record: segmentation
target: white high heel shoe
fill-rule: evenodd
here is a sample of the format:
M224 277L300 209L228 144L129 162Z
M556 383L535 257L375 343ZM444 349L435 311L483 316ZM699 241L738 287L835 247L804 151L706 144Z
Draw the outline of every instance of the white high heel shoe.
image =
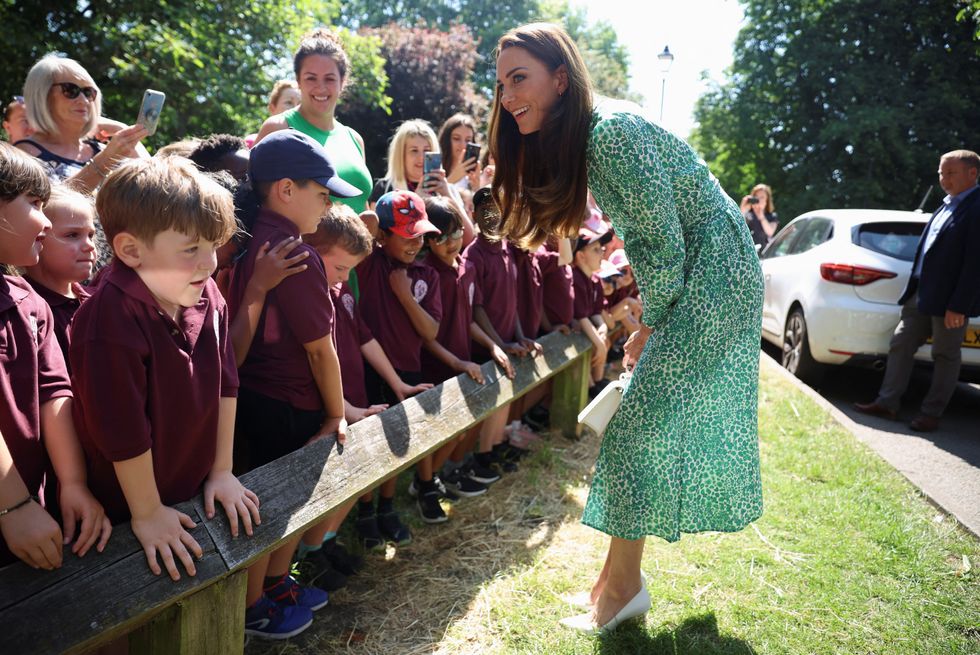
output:
M564 602L578 609L585 610L590 610L595 606L591 599L591 592L584 592L571 593L562 595L561 598ZM641 583L645 587L647 580L647 576L642 570L640 573Z
M616 629L620 624L631 619L642 616L649 611L652 605L650 597L645 585L643 583L640 591L606 624L599 626L593 622L591 612L563 619L559 623L569 628L589 634L604 634Z

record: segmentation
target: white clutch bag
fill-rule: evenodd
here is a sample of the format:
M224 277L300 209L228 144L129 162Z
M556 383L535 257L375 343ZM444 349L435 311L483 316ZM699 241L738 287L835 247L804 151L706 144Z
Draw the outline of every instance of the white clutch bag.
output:
M601 436L604 432L609 422L619 408L625 389L628 385L631 373L623 373L619 379L611 382L578 414L578 422L587 426Z

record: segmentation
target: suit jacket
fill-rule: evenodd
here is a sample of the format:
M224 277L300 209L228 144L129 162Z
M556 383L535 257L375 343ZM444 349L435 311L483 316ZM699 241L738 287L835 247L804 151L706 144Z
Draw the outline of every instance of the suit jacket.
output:
M971 317L980 316L980 188L976 188L960 202L953 214L942 227L929 250L923 253L926 236L941 207L934 212L919 241L912 270L916 270L919 260L922 259L921 275L917 278L913 273L898 303L903 304L918 290L917 308L924 314L934 316L943 316L948 309Z

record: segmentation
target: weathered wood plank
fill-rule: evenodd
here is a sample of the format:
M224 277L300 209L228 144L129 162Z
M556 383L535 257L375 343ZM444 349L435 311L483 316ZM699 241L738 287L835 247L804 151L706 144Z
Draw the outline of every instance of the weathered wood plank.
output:
M0 654L80 652L114 639L157 617L156 636L135 636L157 642L168 634L194 634L201 624L181 617L210 598L212 605L236 605L226 612L239 618L220 643L233 634L243 635L243 594L219 581L266 551L274 549L282 539L321 520L331 510L375 486L378 481L404 469L495 410L557 373L556 384L562 389L578 389L587 373L589 342L583 335L550 335L542 339L544 354L517 362L515 380L507 380L491 363L484 364L485 386L460 376L350 428L346 447L338 448L332 439L321 441L248 474L243 479L261 498L263 522L252 537L231 538L223 512L205 522L201 497L178 506L199 521L192 533L206 553L197 566L197 576L174 583L165 574L157 578L148 570L143 552L128 525L116 526L105 553L91 553L81 560L68 554L63 567L56 572L38 572L18 563L0 571ZM578 394L562 391L558 417L564 422L579 411L586 387ZM188 600L184 608L163 610L193 594L201 597L200 602ZM243 572L228 585L242 584ZM206 627L214 632L214 619Z
M130 653L142 655L170 655L174 653L185 655L217 655L241 653L244 647L245 592L248 572L240 570L170 606L151 621L129 635Z
M258 494L262 503L262 524L251 539L230 539L226 517L220 514L206 525L230 569L240 567L274 547L287 536L316 523L331 509L359 496L393 473L402 471L464 430L488 416L491 412L569 366L591 347L584 335L550 335L542 339L544 353L535 358L523 358L515 364L515 380L508 380L490 361L482 366L486 383L481 386L463 374L350 427L346 447L338 448L332 438L313 444L242 476L243 482Z

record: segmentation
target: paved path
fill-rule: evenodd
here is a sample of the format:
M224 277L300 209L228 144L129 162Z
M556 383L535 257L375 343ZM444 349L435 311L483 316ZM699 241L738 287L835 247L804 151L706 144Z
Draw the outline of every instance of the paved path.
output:
M914 432L908 425L928 387L929 377L927 372L916 372L906 396L899 422L867 416L855 411L851 405L854 401L869 401L875 397L881 378L881 372L835 366L813 390L791 376L774 361L764 356L764 364L779 370L812 397L830 410L842 423L903 474L937 505L954 516L969 530L980 538L980 385L960 384L938 430L929 434Z

